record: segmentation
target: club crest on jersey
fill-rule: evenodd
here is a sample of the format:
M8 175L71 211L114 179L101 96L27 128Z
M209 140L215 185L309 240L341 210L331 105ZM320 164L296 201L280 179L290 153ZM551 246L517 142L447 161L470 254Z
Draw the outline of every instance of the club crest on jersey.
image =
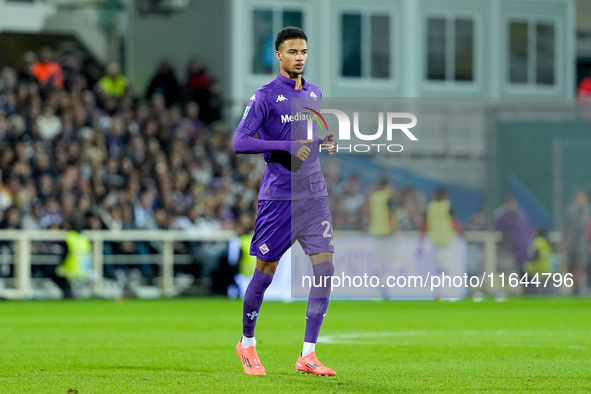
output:
M259 249L263 255L267 254L270 250L267 246L266 243L263 243L263 244L259 246Z
M311 91L310 96L314 101L317 101L318 97L317 96L314 92L315 91Z
M288 99L284 97L284 96L280 94L280 95L277 96L276 102L282 102L287 100Z
M245 109L242 119L246 119L246 117L247 117L251 107L249 106L248 105Z

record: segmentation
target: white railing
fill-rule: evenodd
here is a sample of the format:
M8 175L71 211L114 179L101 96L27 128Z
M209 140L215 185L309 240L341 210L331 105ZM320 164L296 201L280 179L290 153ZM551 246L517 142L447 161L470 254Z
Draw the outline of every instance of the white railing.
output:
M161 243L159 252L160 284L163 296L167 297L172 295L173 283L174 250L173 243L179 241L205 242L210 241L227 241L234 236L234 232L230 231L209 232L159 231L125 230L127 231L84 231L91 241L92 245L92 257L93 273L92 296L100 296L103 274L104 259L103 250L104 242L148 241ZM15 277L13 289L3 289L4 297L20 299L29 297L31 286L31 241L63 241L65 237L65 231L47 230L33 231L1 230L0 235L0 240L15 242L14 253Z
M92 296L100 297L101 293L103 277L104 256L103 251L104 242L132 242L143 241L160 243L159 255L157 261L160 267L160 287L162 296L169 297L173 295L173 280L175 257L173 243L179 241L201 242L206 241L227 241L235 235L232 231L207 232L161 231L133 230L124 231L84 231L92 243L92 259L93 271ZM0 294L6 298L21 299L29 298L31 291L31 241L60 241L65 239L65 232L53 230L27 231L9 230L0 230L0 241L14 241L14 252L12 256L14 267L14 287L3 289ZM483 260L482 271L490 273L497 271L497 245L503 236L497 232L466 232L464 236L467 242L483 244ZM559 243L561 239L561 233L553 232L549 237L552 242ZM341 233L349 235L353 233Z

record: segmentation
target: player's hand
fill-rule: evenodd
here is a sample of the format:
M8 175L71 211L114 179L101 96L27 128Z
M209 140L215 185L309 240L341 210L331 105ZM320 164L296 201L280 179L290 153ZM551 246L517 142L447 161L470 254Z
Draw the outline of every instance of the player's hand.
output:
M291 153L295 156L301 161L305 161L308 157L311 151L310 148L304 145L315 141L313 140L297 140L299 141L295 141L296 145L300 147L298 149L295 153Z
M334 137L334 133L331 133L331 134L325 137L322 144L323 144L323 150L324 150L330 155L334 155L336 152L337 142L331 139ZM331 147L326 146L331 144Z

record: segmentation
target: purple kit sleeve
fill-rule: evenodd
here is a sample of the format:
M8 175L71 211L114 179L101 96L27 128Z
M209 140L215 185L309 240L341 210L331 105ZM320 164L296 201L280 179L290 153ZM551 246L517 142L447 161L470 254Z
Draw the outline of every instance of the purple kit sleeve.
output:
M259 91L256 91L251 97L246 107L241 120L236 130L253 137L267 120L268 114L265 95Z
M291 151L291 141L271 141L261 140L250 136L241 131L237 131L234 137L233 144L233 149L235 153L261 153L277 150Z

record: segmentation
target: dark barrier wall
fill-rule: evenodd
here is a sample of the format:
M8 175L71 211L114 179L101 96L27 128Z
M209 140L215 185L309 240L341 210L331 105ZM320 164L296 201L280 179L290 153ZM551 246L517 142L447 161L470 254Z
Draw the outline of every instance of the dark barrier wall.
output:
M499 122L496 129L496 185L495 201L497 205L501 205L507 192L520 193L519 203L529 207L530 213L526 211L536 226L545 222L545 215L549 215L553 228L560 228L565 207L572 202L577 191L583 189L591 193L591 121L539 122Z

